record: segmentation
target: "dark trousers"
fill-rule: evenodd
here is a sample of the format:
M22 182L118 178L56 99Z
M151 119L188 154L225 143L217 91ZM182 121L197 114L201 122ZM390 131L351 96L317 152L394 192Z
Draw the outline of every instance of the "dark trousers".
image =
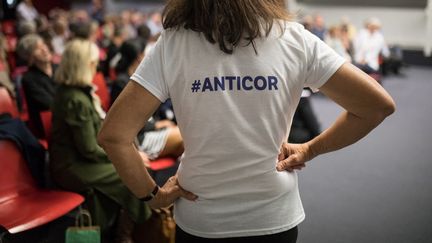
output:
M176 229L176 243L271 243L295 243L297 239L298 231L297 226L287 231L275 234L258 236L243 237L225 238L211 239L198 237L187 233L177 226Z

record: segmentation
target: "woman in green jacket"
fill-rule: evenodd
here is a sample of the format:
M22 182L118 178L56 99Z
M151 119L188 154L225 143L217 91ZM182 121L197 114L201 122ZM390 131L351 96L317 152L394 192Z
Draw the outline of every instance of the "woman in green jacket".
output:
M118 216L117 242L131 242L130 237L134 224L143 222L150 216L150 211L146 204L135 197L120 179L113 165L102 148L97 143L96 138L105 114L101 108L99 100L94 94L94 90L92 86L92 80L95 73L99 55L97 45L86 40L75 40L68 44L54 78L59 84L53 107L52 137L50 147L50 167L53 179L60 186L65 189L85 194L90 201L88 205L96 223L106 230L109 222ZM120 240L126 238L130 240Z

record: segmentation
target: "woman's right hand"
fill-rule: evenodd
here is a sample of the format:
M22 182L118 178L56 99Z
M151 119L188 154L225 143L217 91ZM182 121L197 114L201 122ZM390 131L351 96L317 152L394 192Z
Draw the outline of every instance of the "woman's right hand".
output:
M284 142L281 146L279 155L278 156L278 161L276 169L280 171L288 170L287 171L291 172L296 169L300 170L306 166L305 163L315 157L312 153L307 143L303 144L293 144Z
M153 199L148 202L148 205L152 208L156 209L169 206L173 203L179 198L182 197L188 200L193 201L197 200L198 196L190 192L183 189L179 184L177 177L177 175L170 177L163 187L161 187L156 195Z

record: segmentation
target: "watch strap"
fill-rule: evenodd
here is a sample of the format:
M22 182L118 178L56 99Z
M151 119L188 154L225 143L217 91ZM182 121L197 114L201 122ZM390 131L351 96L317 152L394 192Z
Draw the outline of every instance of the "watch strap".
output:
M144 197L139 199L141 201L147 202L154 198L158 192L159 191L159 187L160 186L156 185L152 192L148 195Z

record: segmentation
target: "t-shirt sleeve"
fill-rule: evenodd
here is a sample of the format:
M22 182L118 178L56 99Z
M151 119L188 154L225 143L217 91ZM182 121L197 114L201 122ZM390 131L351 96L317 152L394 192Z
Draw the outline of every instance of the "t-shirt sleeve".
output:
M305 43L306 65L306 74L304 87L310 87L313 92L317 92L319 89L346 61L344 58L339 55L330 47L317 37L307 30L303 29L304 33L303 35Z
M169 94L168 90L167 81L164 74L165 67L164 60L164 49L163 45L164 39L164 35L162 34L151 51L146 55L131 77L132 81L133 80L144 87L163 103L169 98Z

